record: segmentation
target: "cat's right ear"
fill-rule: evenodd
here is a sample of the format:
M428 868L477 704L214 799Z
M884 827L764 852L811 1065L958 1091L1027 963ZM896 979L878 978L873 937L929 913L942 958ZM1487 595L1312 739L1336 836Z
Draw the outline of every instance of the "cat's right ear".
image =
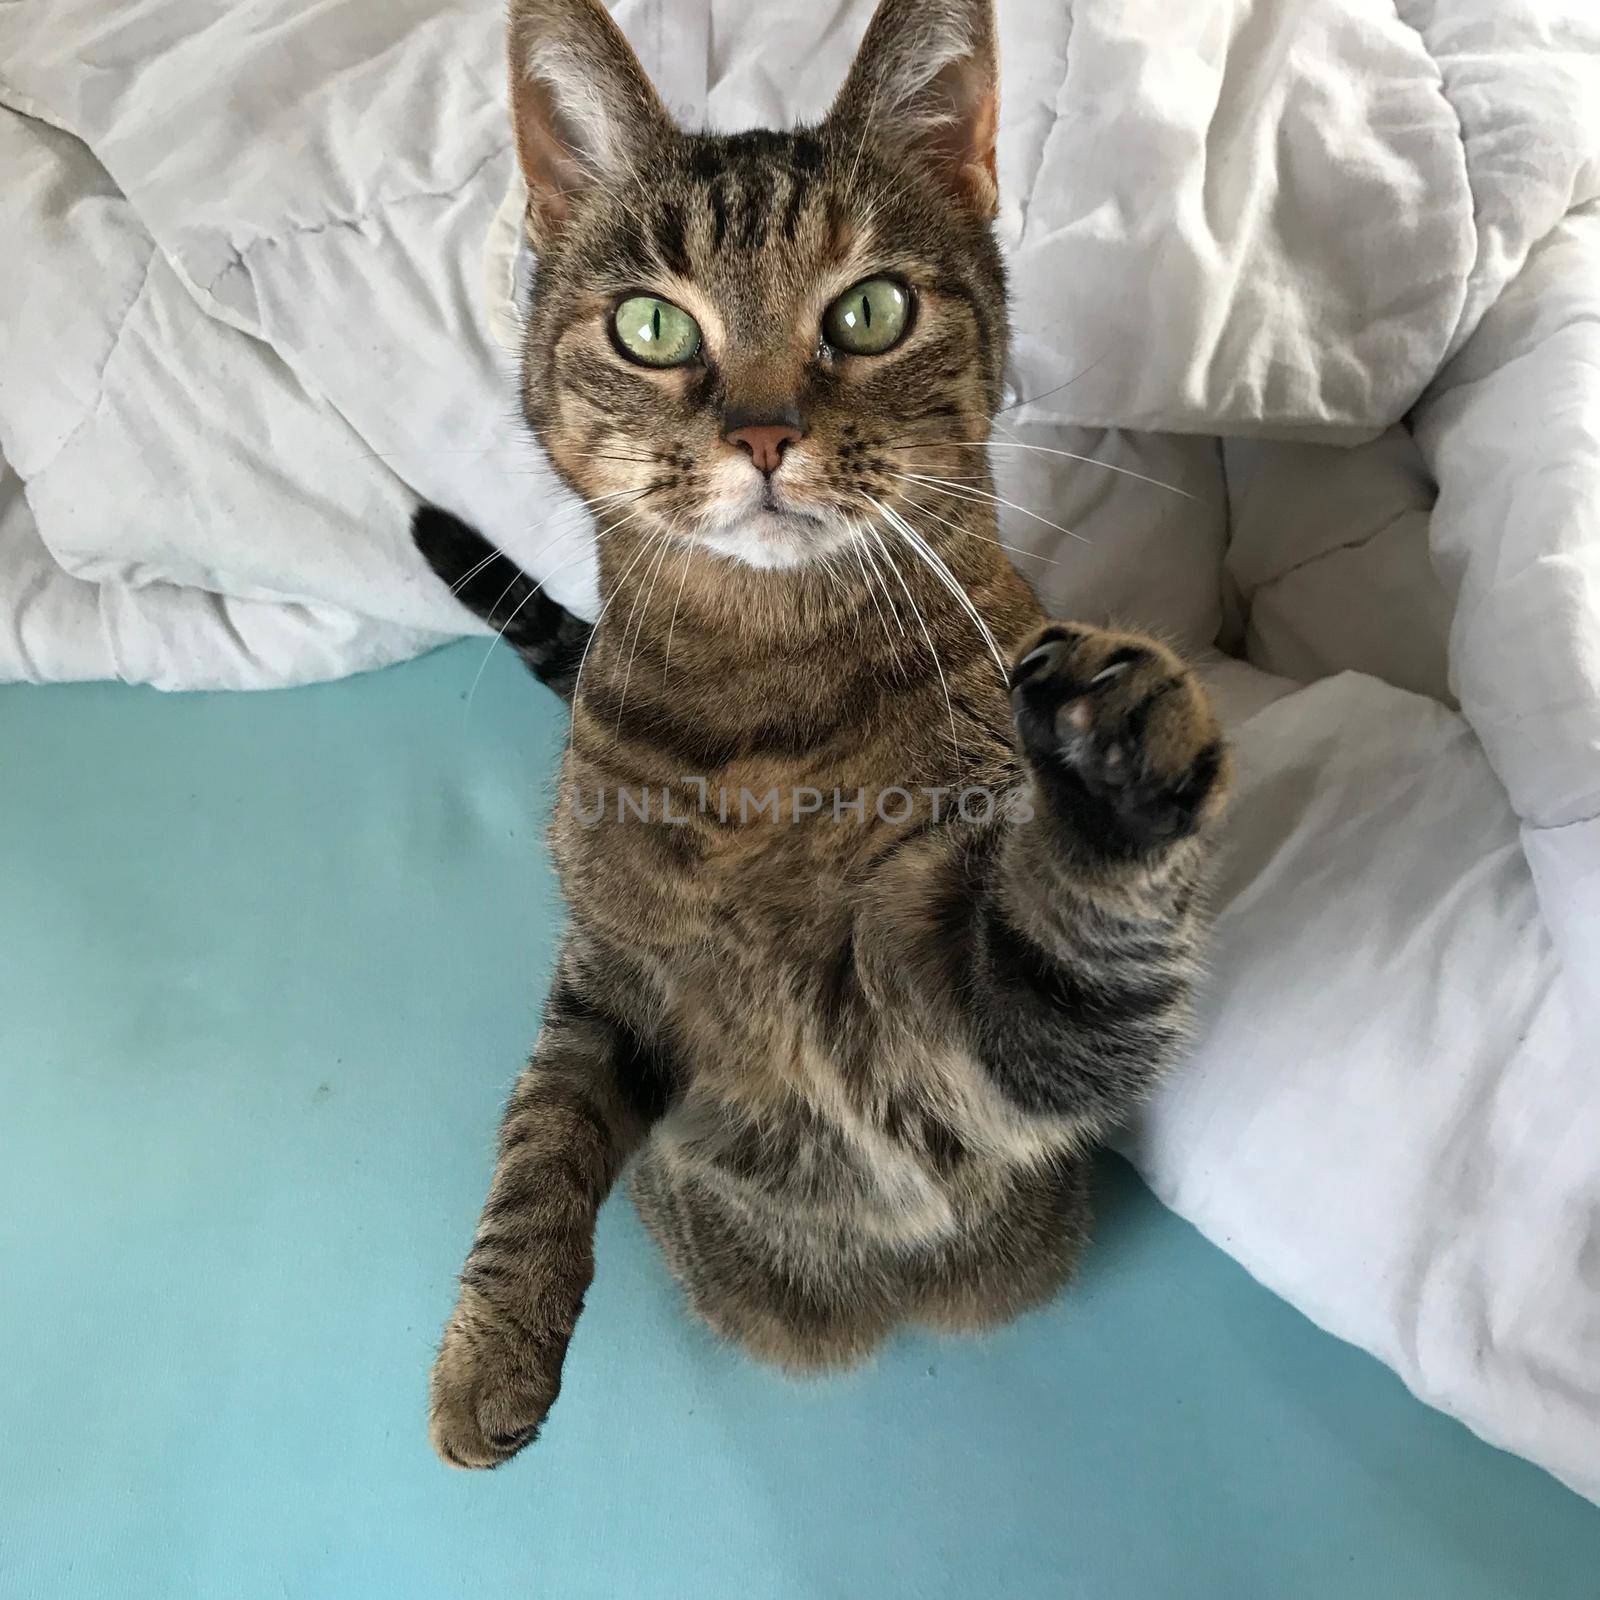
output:
M829 115L829 122L859 137L873 136L925 166L947 186L953 197L991 221L997 209L998 60L994 0L880 0L844 85Z
M641 151L673 128L670 119L628 43L599 0L512 0L508 38L511 107L519 159L529 193L529 228L536 248L549 245L567 221L576 195L592 184L614 182L636 168Z

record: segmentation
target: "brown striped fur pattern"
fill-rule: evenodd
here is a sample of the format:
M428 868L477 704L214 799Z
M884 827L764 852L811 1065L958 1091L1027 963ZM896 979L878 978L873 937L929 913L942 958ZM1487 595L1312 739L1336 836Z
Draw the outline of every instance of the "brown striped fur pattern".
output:
M581 652L563 612L559 685L576 692L553 841L571 916L541 1035L506 1111L495 1174L432 1377L431 1438L452 1465L492 1467L533 1438L552 1402L591 1273L595 1211L622 1173L695 1312L755 1355L800 1372L861 1360L897 1325L976 1330L1007 1320L1061 1287L1085 1238L1087 1153L1181 1049L1197 969L1205 867L1226 790L1227 757L1202 689L1167 648L1140 636L1047 621L999 546L983 441L998 400L1006 343L1003 271L992 236L996 62L990 0L884 0L833 112L819 127L718 137L676 130L598 0L515 0L511 30L513 104L539 267L526 333L523 402L535 434L567 482L596 508L604 612ZM832 350L818 332L829 301L862 279L888 274L908 288L912 324L898 346L872 357ZM674 302L700 323L702 351L688 366L654 370L629 361L609 333L618 300L641 291ZM781 423L795 436L770 474L726 436L746 420ZM418 538L444 575L460 580L471 546L430 544ZM744 815L716 797L773 794L779 814ZM620 792L657 797L648 821L613 801Z

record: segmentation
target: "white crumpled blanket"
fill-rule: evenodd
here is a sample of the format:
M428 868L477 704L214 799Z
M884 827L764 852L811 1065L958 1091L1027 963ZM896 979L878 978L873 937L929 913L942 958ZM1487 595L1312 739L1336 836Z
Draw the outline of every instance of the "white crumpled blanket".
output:
M1246 658L1215 669L1241 754L1242 790L1223 878L1215 975L1198 1052L1128 1139L1156 1191L1322 1324L1389 1360L1417 1392L1600 1499L1600 1025L1600 713L1600 16L1579 0L1003 0L1002 220L1015 282L1014 398L993 453L1006 496L1088 539L1081 544L1018 511L1005 533L1056 610L1133 617ZM0 14L0 640L0 678L122 677L173 687L280 685L381 665L472 627L411 554L405 525L419 495L469 516L578 608L593 602L586 527L517 429L504 325L512 254L494 223L512 179L498 10L466 0L358 0L308 9L289 0L38 0ZM725 128L821 112L867 19L869 0L623 0L614 7L671 106ZM1021 449L1023 441L1082 453L1184 490Z

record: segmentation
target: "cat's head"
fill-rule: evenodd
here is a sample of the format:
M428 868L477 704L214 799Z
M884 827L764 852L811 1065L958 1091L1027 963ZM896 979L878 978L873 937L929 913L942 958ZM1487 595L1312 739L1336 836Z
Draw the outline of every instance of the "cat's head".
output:
M524 356L524 408L543 445L571 486L619 521L693 540L755 568L800 567L846 544L875 509L916 504L915 472L936 460L924 451L944 442L975 471L999 391L1006 344L1004 275L994 239L997 70L992 0L882 0L834 107L817 127L717 136L678 130L600 0L513 0L510 33L511 97L519 156L529 189L528 229L539 259Z

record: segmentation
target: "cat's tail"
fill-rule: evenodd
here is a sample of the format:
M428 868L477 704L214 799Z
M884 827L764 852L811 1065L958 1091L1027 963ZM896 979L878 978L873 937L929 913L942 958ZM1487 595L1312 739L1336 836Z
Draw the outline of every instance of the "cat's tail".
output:
M438 507L423 503L414 514L411 530L414 544L435 573L472 613L487 623L513 647L534 674L567 701L571 699L577 673L592 627L545 594L539 584L471 526Z

